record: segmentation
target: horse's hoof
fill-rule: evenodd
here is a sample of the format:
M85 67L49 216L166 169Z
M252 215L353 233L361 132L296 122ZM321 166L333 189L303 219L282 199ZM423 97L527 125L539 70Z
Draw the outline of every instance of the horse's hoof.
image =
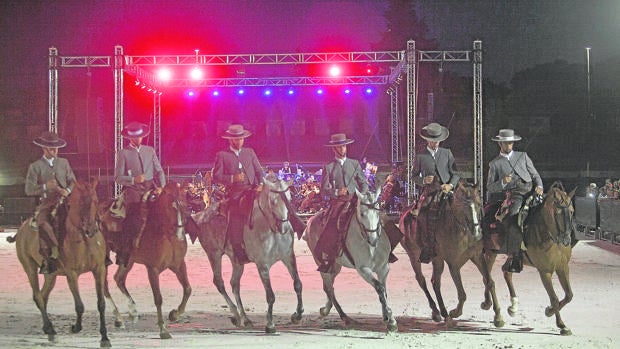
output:
M78 333L82 330L82 326L80 325L72 325L71 328L71 332L74 333Z
M125 328L124 323L123 321L119 320L115 320L114 325L117 328L123 329Z
M441 322L443 319L439 313L440 312L434 311L433 312L431 317L434 322Z
M395 319L391 319L387 324L387 329L389 333L393 333L398 332L398 325Z
M569 328L565 327L561 329L560 334L565 336L572 335L572 332Z
M545 314L547 317L551 317L555 312L554 313L552 306L551 308L550 306L545 308Z
M272 323L271 325L267 325L265 328L265 333L269 334L273 334L276 333L276 329L274 325Z
M48 334L48 341L52 343L56 343L57 341L55 332L54 334Z
M500 319L495 319L494 322L494 326L498 328L500 328L504 327L505 323L504 323L503 319L499 318Z
M517 309L515 307L511 306L510 305L507 309L508 314L512 317L514 317L517 313Z
M453 318L457 318L461 316L462 315L462 311L457 311L456 309L449 311L449 317Z
M160 334L160 339L171 339L172 337L168 331L161 331Z
M100 343L100 347L103 348L108 348L112 347L111 344L112 343L108 340L102 340Z
M448 329L451 329L456 327L457 326L457 322L455 320L450 317L446 317L445 320L445 324Z
M173 322L177 321L179 316L179 312L175 309L174 309L170 311L169 316L169 320Z
M244 321L244 327L247 328L253 328L254 326L253 327L253 322L247 318Z
M320 309L320 313L321 317L325 317L325 316L329 315L330 311L330 309L326 307L321 307Z
M299 324L301 320L302 317L301 314L296 312L291 315L291 322L294 324Z
M490 309L492 304L490 303L492 302L488 302L484 301L486 302L482 302L480 306L482 310L488 310Z

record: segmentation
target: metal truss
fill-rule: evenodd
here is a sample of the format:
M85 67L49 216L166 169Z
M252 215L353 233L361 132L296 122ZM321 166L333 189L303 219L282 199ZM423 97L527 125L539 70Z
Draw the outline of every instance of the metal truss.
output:
M415 41L409 40L405 51L264 54L199 55L197 50L195 55L130 56L124 55L122 46L116 45L114 56L59 56L57 49L52 46L49 50L49 131L56 131L58 112L58 68L88 68L101 67L114 68L115 100L115 161L122 146L123 106L124 100L123 89L125 72L131 75L140 83L161 91L166 87L183 87L204 88L208 87L259 86L347 85L373 84L390 85L387 92L390 96L392 144L392 161L396 162L401 160L398 85L406 73L406 91L407 113L406 118L407 154L407 181L410 185L408 192L408 204L412 201L414 192L411 169L415 157L416 127L417 80L416 68L417 62L469 62L474 54L474 175L478 184L482 185L482 58L481 41L474 41L473 51L415 51ZM389 75L326 77L282 77L205 79L197 81L188 79L173 80L164 84L158 81L154 74L143 68L148 66L199 65L260 65L317 64L322 63L396 63ZM161 157L161 102L160 93L154 93L153 108L155 149ZM120 194L120 188L115 186L116 194Z

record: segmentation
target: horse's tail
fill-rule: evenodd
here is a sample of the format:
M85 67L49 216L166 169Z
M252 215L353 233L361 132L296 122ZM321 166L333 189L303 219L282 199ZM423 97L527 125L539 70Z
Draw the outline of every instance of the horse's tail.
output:
M16 241L15 236L15 235L11 236L7 236L6 240L7 240L8 243L14 243Z

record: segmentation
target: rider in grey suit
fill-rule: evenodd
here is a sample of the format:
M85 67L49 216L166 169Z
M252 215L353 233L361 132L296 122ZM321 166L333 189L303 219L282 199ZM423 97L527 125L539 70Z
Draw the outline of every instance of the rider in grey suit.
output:
M514 134L514 129L501 129L496 137L491 140L498 142L500 149L500 154L490 162L487 184L488 202L492 203L506 198L506 217L502 221L506 234L506 249L508 254L513 256L503 266L504 271L517 272L522 271L522 265L520 249L523 238L520 228L517 224L517 216L526 196L531 193L534 185L534 192L539 195L543 195L543 182L531 159L526 153L513 150L514 141L522 140L520 136Z
M416 208L412 214L418 216L416 241L421 248L420 262L428 264L435 255L435 231L438 220L437 212L440 200L457 186L460 177L457 173L455 159L450 149L439 147L440 143L449 137L449 130L437 123L431 123L423 128L419 135L427 141L427 147L415 157L412 171L414 184L422 186L422 192Z

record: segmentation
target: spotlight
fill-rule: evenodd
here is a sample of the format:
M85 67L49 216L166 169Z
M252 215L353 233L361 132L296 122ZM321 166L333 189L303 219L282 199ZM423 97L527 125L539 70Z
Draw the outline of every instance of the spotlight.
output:
M146 89L147 85L146 87L146 84L143 83L141 87L141 89Z
M193 80L198 80L202 79L204 75L203 71L199 68L197 67L195 67L191 70L190 75Z
M316 93L320 95L322 95L324 92L325 91L321 88L319 88Z
M372 88L369 87L365 89L366 94L372 94L373 92Z
M349 93L350 95L351 90L348 88L344 90L344 93L348 95Z
M139 86L140 85L140 81L136 79L135 82L135 86Z
M329 73L332 76L339 76L341 74L341 70L340 67L334 65L330 68Z
M293 95L294 94L294 90L293 89L289 89L288 91L288 95Z
M264 92L265 97L266 96L270 96L272 92L270 89L266 89Z
M219 91L216 90L212 92L212 95L215 96L219 96Z
M243 95L245 93L244 89L239 89L238 92L239 95Z
M157 75L159 79L163 81L167 81L171 79L172 75L172 72L167 68L162 68L158 71Z
M193 90L189 90L188 92L187 90L187 96L190 97L194 97L196 94L197 93Z

